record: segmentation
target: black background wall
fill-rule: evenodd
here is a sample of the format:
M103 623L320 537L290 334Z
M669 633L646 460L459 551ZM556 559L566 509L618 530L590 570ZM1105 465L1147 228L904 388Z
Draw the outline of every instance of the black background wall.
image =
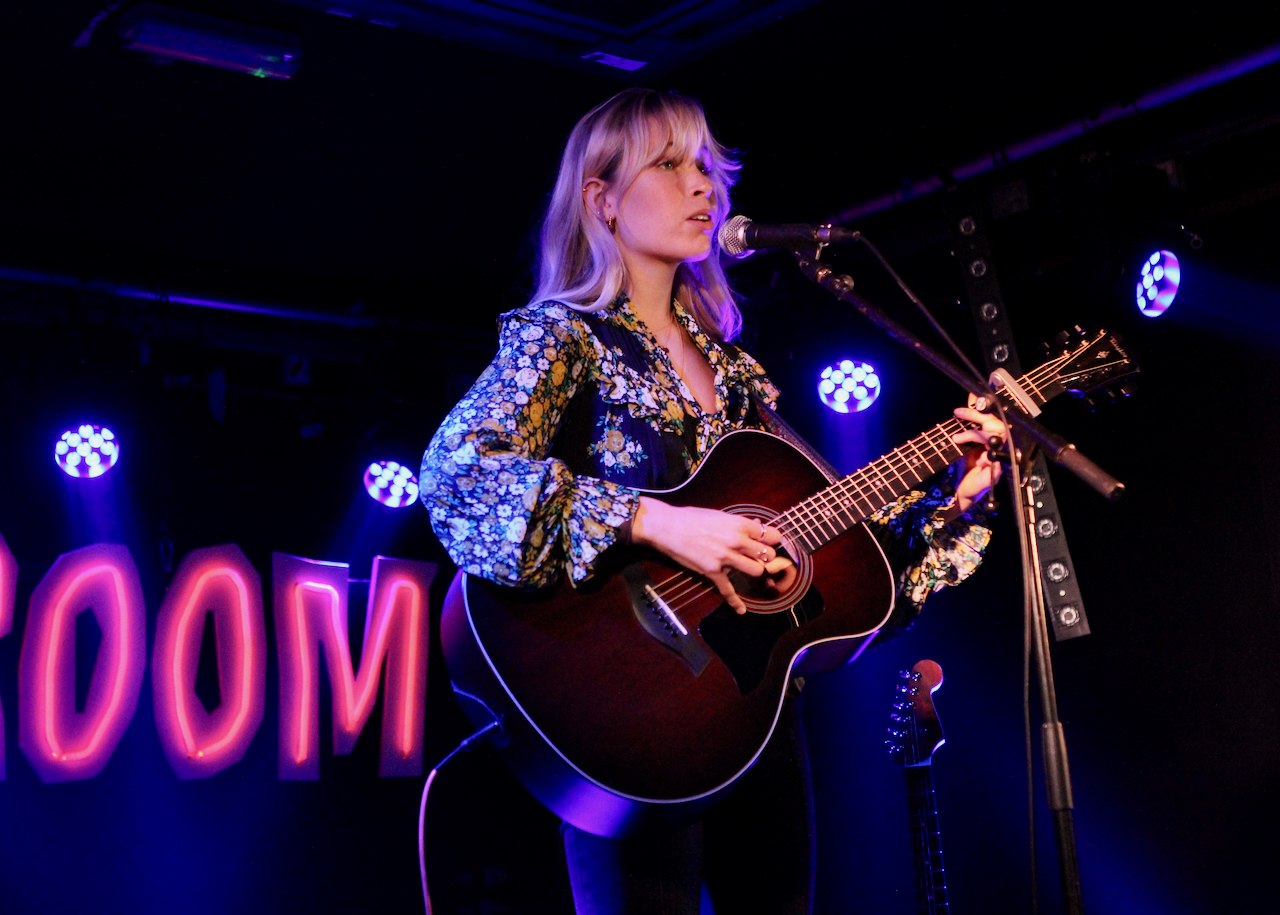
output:
M178 782L161 755L146 682L137 715L104 773L91 781L43 786L17 748L18 659L30 592L59 554L101 540L127 543L140 568L151 625L168 581L161 552L238 542L268 581L272 550L349 563L359 579L376 552L440 562L436 609L452 569L418 508L391 514L362 494L358 474L373 459L415 462L436 424L492 353L494 318L528 294L528 235L569 127L620 82L275 4L207 3L200 9L299 33L307 55L298 77L281 83L180 63L162 67L105 44L71 48L97 4L9 4L0 43L0 300L0 530L21 565L14 630L0 641L0 687L9 775L0 788L0 900L5 912L358 911L419 906L415 840L418 781L376 778L376 726L349 757L324 756L318 784L276 781L277 668L269 664L266 720L243 762L207 781ZM1143 367L1135 397L1095 413L1059 402L1046 420L1129 485L1125 501L1109 505L1064 473L1053 476L1093 634L1055 647L1060 699L1071 747L1085 899L1093 912L1219 912L1268 899L1264 836L1275 808L1276 690L1267 663L1277 646L1277 346L1275 242L1276 71L1266 69L991 173L963 189L986 202L1025 181L1027 208L990 221L994 257L1024 363L1034 365L1036 344L1073 323L1122 331ZM821 3L648 82L702 97L721 138L745 154L737 208L763 221L817 220L850 205L1266 44L1257 26L1221 11L1177 18L1086 4L1051 26L984 4L954 9ZM880 749L897 670L930 656L947 672L938 700L949 739L935 765L952 897L959 911L1027 910L1018 564L1009 518L1000 516L988 561L964 587L935 596L913 630L805 688L818 806L818 913L913 911L901 776ZM784 412L854 467L946 416L959 393L802 280L784 256L765 256L737 268L750 347L785 391ZM555 820L524 795L486 749L442 774L433 797L428 856L439 912L569 912ZM974 344L938 193L865 219L864 224L965 346ZM48 453L61 430L87 420L109 424L126 444L104 503L58 471ZM227 313L17 280L18 269L309 310L327 321ZM817 369L843 353L875 362L886 382L880 402L840 427L813 395ZM1184 285L1168 314L1151 322L1130 304L1133 270L1157 241L1183 257ZM437 760L466 733L437 650L431 657L426 757ZM916 323L867 258L837 251L862 288ZM1040 863L1046 912L1059 908L1051 831L1040 799ZM813 74L799 85L750 75L771 71ZM1204 239L1193 251L1181 224Z

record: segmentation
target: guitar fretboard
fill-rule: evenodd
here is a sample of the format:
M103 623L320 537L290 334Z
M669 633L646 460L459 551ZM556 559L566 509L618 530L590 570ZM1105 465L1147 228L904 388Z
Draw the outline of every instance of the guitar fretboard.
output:
M868 465L836 482L777 516L772 523L808 551L813 552L872 515L881 508L915 489L958 459L964 452L953 440L952 436L975 426L952 418L936 426ZM1058 378L1057 369L1072 357L1063 355L1023 376L1017 383L1038 404L1046 403ZM997 394L1007 405L1015 401L1006 389Z
M918 908L921 915L947 915L949 908L941 844L939 818L937 813L931 765L904 768L908 786L911 836L918 882Z

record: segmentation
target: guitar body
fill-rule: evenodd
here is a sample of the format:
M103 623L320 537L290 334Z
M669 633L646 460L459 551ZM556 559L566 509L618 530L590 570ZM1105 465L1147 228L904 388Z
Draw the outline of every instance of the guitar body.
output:
M605 556L611 563L579 590L566 582L536 592L501 586L460 572L450 588L442 619L442 644L456 691L478 725L491 720L486 707L503 721L505 760L529 790L562 819L597 836L620 836L648 826L686 822L726 793L758 758L776 726L788 684L794 676L838 666L859 654L893 611L895 584L885 555L866 527L857 523L811 553L795 542L782 544L798 566L795 581L779 594L745 579L735 582L751 610L743 617L730 612L713 587L652 550L616 547ZM716 508L767 520L829 486L829 481L799 450L765 432L739 431L722 438L688 482L660 496L672 504ZM665 594L676 623L646 601L646 584Z

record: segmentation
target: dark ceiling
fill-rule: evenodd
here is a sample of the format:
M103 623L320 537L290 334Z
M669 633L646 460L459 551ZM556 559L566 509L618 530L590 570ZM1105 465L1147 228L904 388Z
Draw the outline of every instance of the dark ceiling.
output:
M563 138L578 115L637 76L603 67L587 72L281 3L179 0L173 4L300 36L305 61L295 79L264 80L183 62L160 65L114 45L110 18L86 49L71 46L102 3L9 3L0 56L5 112L0 144L0 258L6 265L203 291L226 298L491 328L490 317L520 300L527 286L527 235L551 178ZM648 81L702 97L721 139L743 151L747 166L736 197L740 208L761 220L816 219L1058 124L1069 122L1266 43L1251 14L1218 6L1171 15L1092 0L1063 7L1014 8L991 2L960 4L817 2ZM1200 129L1234 116L1249 125L1269 116L1274 75L1264 72L1177 107L1177 116L1146 115L1102 137L1155 159L1191 124Z

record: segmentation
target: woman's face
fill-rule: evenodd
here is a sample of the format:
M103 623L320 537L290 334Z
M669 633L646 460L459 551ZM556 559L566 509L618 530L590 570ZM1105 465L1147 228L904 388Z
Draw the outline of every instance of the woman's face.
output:
M616 241L626 260L634 260L637 267L642 262L674 265L706 259L711 249L711 234L713 230L714 187L707 175L704 156L691 157L682 161L664 154L671 148L668 142L667 149L645 167L616 203L617 214Z

